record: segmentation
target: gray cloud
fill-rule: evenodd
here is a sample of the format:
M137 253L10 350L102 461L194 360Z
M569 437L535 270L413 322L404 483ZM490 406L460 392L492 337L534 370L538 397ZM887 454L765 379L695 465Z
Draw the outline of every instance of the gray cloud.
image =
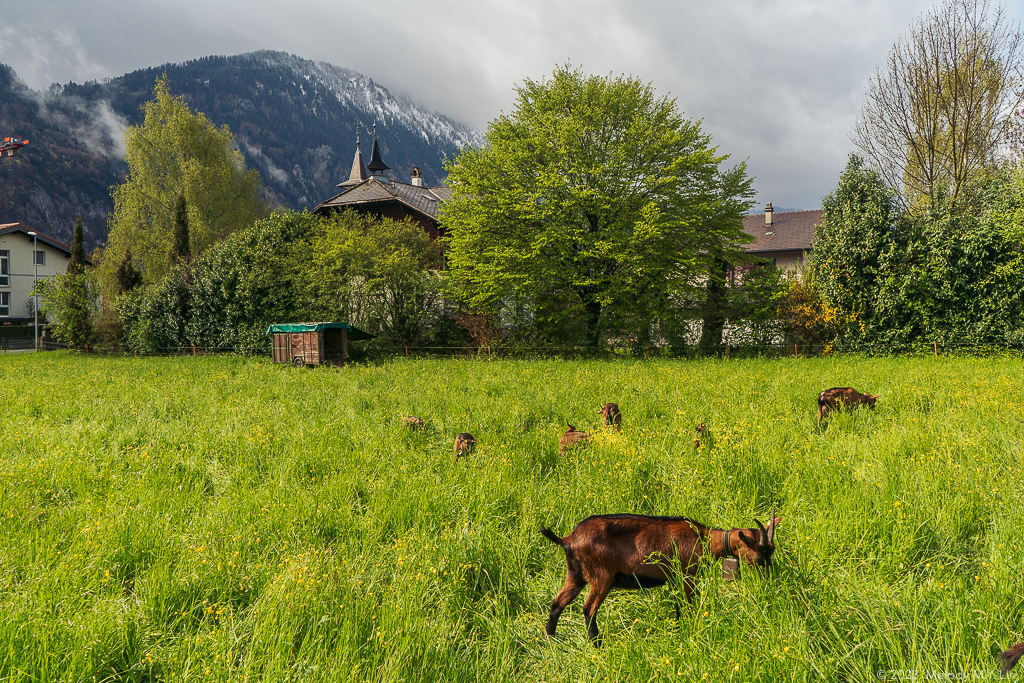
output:
M651 81L659 93L673 96L687 116L703 119L705 129L734 163L747 159L761 205L770 200L777 207L814 208L834 185L852 146L846 137L859 109L868 77L909 23L933 3L923 1L736 0L730 3L708 3L697 0L519 0L515 3L492 0L395 0L385 3L344 0L258 0L212 3L196 0L121 2L113 0L7 0L5 17L30 17L30 21L0 28L0 58L34 88L46 88L50 82L82 81L212 54L231 54L269 47L360 71L396 93L404 94L424 106L480 128L515 102L514 85L548 76L556 65L570 61L593 74L626 73ZM1008 13L1019 21L1024 9L1011 5Z

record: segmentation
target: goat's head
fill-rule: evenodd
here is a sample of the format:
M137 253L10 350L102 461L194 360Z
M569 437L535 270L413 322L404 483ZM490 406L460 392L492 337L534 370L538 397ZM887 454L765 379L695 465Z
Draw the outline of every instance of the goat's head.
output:
M738 541L734 545L734 552L737 558L741 559L751 566L770 568L772 556L775 550L774 539L775 530L782 518L775 516L775 509L773 505L770 521L766 528L760 521L754 519L757 529L741 529L737 531Z
M867 395L867 405L872 409L874 409L876 405L876 401L878 397L877 395Z

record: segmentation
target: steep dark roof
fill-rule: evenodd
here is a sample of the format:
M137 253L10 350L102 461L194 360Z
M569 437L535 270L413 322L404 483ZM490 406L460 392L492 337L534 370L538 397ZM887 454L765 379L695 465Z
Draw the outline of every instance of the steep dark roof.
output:
M0 224L0 235L19 233L25 234L27 239L32 239L28 232L35 232L36 236L37 242L47 245L61 252L70 257L71 253L71 247L60 241L46 235L38 230L33 230L19 223L11 223L9 224ZM91 258L86 254L86 263L91 264Z
M354 185L343 188L342 192L316 206L312 213L319 214L331 209L339 209L383 202L398 202L436 221L439 216L439 205L450 196L450 191L447 186L433 187L415 186L410 184L392 181L378 177L371 177L366 180Z
M744 222L743 231L755 238L755 242L745 246L745 251L754 253L802 250L809 251L818 225L822 222L824 210L819 209L805 211L773 212L772 225L765 225L765 213L748 215Z
M383 162L380 152L377 139L375 137L370 161L366 168L372 174L378 175L391 168Z

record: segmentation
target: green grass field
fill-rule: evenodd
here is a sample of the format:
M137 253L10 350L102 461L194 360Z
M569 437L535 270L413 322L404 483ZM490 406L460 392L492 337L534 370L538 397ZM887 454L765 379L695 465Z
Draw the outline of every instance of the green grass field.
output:
M836 358L724 361L397 361L377 366L303 370L240 357L134 359L52 354L0 356L7 397L0 438L0 681L425 681L876 680L876 672L993 675L997 652L1024 638L1024 363L1018 358ZM565 577L564 553L537 532L542 523L564 535L589 514L615 512L686 515L716 526L752 527L754 515L765 522L774 503L782 516L771 578L747 571L739 582L725 583L711 565L700 574L697 596L676 621L672 591L613 592L597 615L605 646L597 650L586 641L580 597L564 612L556 639L543 634L549 604ZM822 434L816 427L816 394L829 386L850 386L879 395L878 408L837 415ZM556 442L567 421L596 434L593 447L559 455ZM618 401L624 414L622 434L601 431L596 410L604 401ZM480 444L471 458L453 459L452 440L461 431L473 432ZM694 425L710 426L714 443L695 451ZM412 435L399 424L409 414L428 421L426 432Z

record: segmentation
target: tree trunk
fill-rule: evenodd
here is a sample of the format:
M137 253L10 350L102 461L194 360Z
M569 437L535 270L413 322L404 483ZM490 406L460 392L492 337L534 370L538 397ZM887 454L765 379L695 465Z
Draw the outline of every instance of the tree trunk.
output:
M592 300L585 303L585 311L587 323L587 328L585 340L585 346L588 351L597 352L601 347L601 330L600 326L602 307L600 303Z
M707 298L705 306L705 314L702 321L702 331L698 346L699 352L703 355L720 354L723 343L723 334L726 321L727 290L725 282L728 272L728 263L723 259L717 256L712 262L707 285Z

